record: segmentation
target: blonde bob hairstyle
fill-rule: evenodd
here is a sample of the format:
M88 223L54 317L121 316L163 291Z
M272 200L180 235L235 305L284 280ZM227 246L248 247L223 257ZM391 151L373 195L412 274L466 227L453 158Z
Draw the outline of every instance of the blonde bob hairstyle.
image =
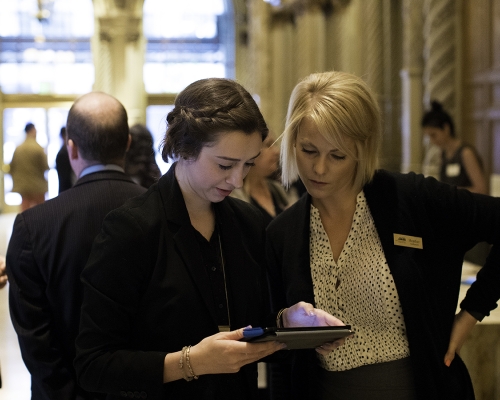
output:
M364 81L360 78L349 73L332 71L311 74L296 85L291 95L281 145L281 154L282 180L285 187L289 187L298 177L298 170L295 155L296 138L303 120L309 117L315 124L319 132L330 144L357 161L357 168L353 184L359 190L371 180L378 165L378 153L381 137L381 115L375 96ZM355 145L355 154L349 148L347 139L351 139Z

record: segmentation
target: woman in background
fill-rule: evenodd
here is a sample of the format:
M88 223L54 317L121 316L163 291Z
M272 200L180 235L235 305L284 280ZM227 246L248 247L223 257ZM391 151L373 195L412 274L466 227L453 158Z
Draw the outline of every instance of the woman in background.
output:
M453 120L449 114L445 111L440 103L432 100L431 109L424 114L421 124L425 135L428 135L431 143L437 146L441 149L441 164L439 176L440 181L477 193L487 194L487 187L480 159L475 148L471 145L463 144L461 140L456 137Z
M285 209L296 201L298 197L295 193L295 190L285 191L281 183L275 179L278 172L279 160L279 148L274 143L274 139L269 136L264 140L260 156L255 160L254 165L250 170L245 179L242 188L234 190L231 195L235 197L250 203L257 207L263 214L266 226L279 214Z
M155 153L153 145L153 138L149 130L144 125L136 124L130 128L130 134L132 138L130 148L126 154L125 167L125 171L135 182L144 187L148 188L160 178L161 173L155 159Z
M299 176L309 192L277 217L268 227L266 240L273 308L286 308L300 299L328 312L350 325L356 333L343 346L326 355L305 351L295 352L291 385L294 399L334 400L411 400L474 399L474 393L466 366L457 354L473 326L495 308L500 294L500 199L473 193L413 173L403 174L377 170L381 133L381 117L376 97L361 78L342 72L326 72L310 75L297 85L291 95L281 149L282 178L286 187ZM493 244L490 255L461 304L461 311L456 315L464 253L481 240Z

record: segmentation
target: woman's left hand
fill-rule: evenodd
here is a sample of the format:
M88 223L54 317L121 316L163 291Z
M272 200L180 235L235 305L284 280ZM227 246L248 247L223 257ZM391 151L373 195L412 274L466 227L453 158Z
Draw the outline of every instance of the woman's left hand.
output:
M345 324L337 318L323 310L314 308L312 304L304 302L299 302L294 305L284 310L283 315L282 313L284 327L310 327L333 326L344 326ZM323 355L326 355L335 349L344 344L345 340L344 338L328 343L326 343L316 349L317 352Z
M445 355L444 360L445 365L449 367L455 356L455 354L458 354L460 350L472 329L478 321L470 314L466 310L461 310L455 317L450 337L449 347Z

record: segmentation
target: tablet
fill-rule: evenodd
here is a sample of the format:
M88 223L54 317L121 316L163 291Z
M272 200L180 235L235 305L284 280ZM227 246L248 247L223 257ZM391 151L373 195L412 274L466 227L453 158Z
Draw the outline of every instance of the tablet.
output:
M254 342L277 341L286 344L288 349L305 349L318 347L325 343L330 342L346 337L354 333L349 325L343 326L313 327L287 328L247 328L243 330L244 337L241 341Z

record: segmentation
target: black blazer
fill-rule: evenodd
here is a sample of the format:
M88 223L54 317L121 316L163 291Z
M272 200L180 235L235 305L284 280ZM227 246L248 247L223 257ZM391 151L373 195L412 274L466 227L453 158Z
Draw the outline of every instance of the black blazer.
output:
M384 252L398 291L405 321L419 399L470 399L474 397L469 375L462 360L457 356L449 368L445 367L443 360L447 349L460 289L462 264L465 252L478 242L485 241L494 244L488 260L461 305L464 309L486 315L495 308L500 294L500 198L474 194L412 173L404 175L379 171L371 182L363 188ZM298 202L278 216L268 227L267 249L273 308L278 309L292 305L301 300L315 304L310 267L309 240L310 196L305 195ZM314 399L310 376L317 361L313 351L297 351L294 366L293 392L296 399ZM423 250L394 245L393 233L423 238Z
M113 171L104 171L86 175L77 182L73 188L46 202L16 216L7 252L7 268L10 285L9 293L11 319L18 336L23 359L31 374L32 384L32 399L89 399L94 397L77 386L76 377L72 363L75 355L74 342L77 335L83 290L80 280L80 274L87 260L94 239L100 230L103 219L109 211L122 205L127 199L142 193L146 190L134 183L124 173Z
M254 399L257 395L257 365L247 365L236 374L204 375L191 382L180 380L163 385L164 358L167 353L181 350L183 346L196 344L204 338L218 332L215 304L212 297L209 280L183 198L174 173L175 165L143 195L133 199L107 216L101 233L96 239L89 261L82 274L85 292L75 365L82 386L89 390L108 393L110 398L145 396L149 399ZM251 205L233 198L227 198L221 202L214 204L219 220L228 287L231 329L265 324L264 319L269 310L264 258L264 226L259 211Z

